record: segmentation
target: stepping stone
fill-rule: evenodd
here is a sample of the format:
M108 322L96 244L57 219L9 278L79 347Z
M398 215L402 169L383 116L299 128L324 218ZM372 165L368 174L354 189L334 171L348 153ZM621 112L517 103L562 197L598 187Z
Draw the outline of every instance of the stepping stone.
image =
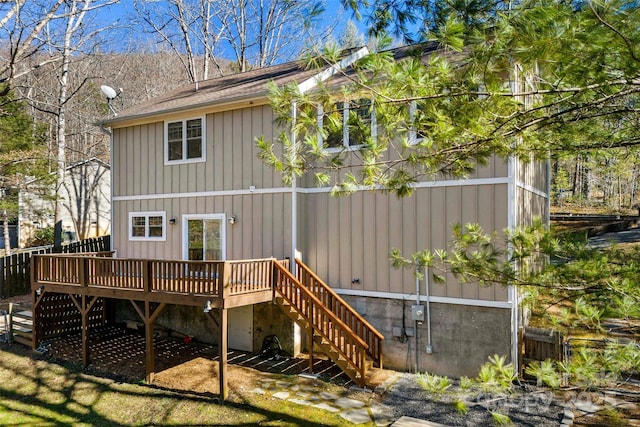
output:
M394 423L393 422L392 427L449 427L442 424L432 422L425 420L413 418L411 417L403 416Z
M262 395L266 394L266 391L264 389L260 388L254 388L254 389L250 391L256 394Z
M336 408L328 404L323 402L323 403L313 405L314 408L323 409L333 413L339 412L339 409Z
M287 382L281 381L277 381L276 384L277 387L289 387L291 384Z
M340 398L335 401L336 405L343 409L356 409L364 407L364 403L360 401L354 399L346 398Z
M295 399L288 399L288 401L297 404L307 406L311 404L312 403L306 400L300 399L293 398Z
M394 422L393 410L390 406L375 404L370 407L370 411L373 419L377 427L384 427L388 426Z
M353 410L346 411L341 413L340 416L354 424L361 424L371 422L371 418L367 410L368 409L357 409Z
M284 400L288 398L290 393L283 391L273 394L275 395L272 396L278 399Z
M336 400L340 397L336 395L328 392L324 392L324 391L319 394L319 396L324 400Z

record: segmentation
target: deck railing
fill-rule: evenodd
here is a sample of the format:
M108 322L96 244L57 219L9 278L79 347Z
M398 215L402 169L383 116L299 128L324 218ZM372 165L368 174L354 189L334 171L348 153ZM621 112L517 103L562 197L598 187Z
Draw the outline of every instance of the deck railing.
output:
M382 369L382 343L384 336L371 325L358 313L338 295L335 291L326 284L308 267L300 260L296 258L296 274L302 285L312 293L316 297L351 329L367 343L367 353Z
M365 353L368 347L367 343L327 307L309 290L303 285L285 268L281 264L275 263L275 273L274 290L292 306L296 308L298 314L304 318L309 326L314 329L314 334L322 337L352 368L358 372L358 380L363 386L366 373L366 362Z
M171 294L200 295L224 298L230 296L243 295L255 292L272 290L274 258L236 261L180 261L113 258L98 256L36 255L34 259L32 283L33 291L46 284L85 287L95 287L122 290L129 290L145 292L158 292Z

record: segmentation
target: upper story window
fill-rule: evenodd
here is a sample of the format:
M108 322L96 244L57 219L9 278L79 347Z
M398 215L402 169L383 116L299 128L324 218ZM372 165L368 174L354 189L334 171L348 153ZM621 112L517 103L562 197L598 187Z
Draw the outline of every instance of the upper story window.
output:
M420 122L420 118L421 110L416 101L411 101L408 106L409 110L409 118L410 122L409 135L409 144L414 145L419 143L423 140L424 136L424 129L416 123Z
M163 210L156 212L129 212L129 240L166 240L166 214Z
M338 151L346 148L352 150L361 148L368 141L376 136L376 131L375 112L371 100L367 99L360 99L347 102L340 102L332 105L331 110L325 111L320 106L318 114L319 125L324 131L324 136L320 137L323 147L329 151Z
M189 119L165 122L165 163L193 162L198 161L204 161L205 157L204 120L201 116L200 118Z

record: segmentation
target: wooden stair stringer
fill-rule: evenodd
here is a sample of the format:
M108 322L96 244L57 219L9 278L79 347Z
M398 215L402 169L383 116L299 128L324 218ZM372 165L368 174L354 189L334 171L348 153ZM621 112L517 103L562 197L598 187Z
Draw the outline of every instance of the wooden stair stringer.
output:
M359 370L354 367L347 358L343 356L342 352L338 345L329 340L324 338L320 333L320 328L310 327L310 322L295 306L291 304L284 298L276 295L275 302L287 316L305 330L307 334L313 333L313 340L321 351L331 360L353 381L363 387L366 385L367 372L370 372L374 362L368 357L365 358L365 365L364 370L365 374L363 378Z

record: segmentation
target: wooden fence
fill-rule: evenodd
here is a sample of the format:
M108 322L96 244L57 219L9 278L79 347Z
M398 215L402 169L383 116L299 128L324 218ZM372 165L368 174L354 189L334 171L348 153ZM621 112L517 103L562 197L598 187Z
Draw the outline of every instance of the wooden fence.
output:
M45 246L30 251L26 251L9 256L0 258L0 299L30 293L31 289L30 284L30 276L31 256L39 254L46 254L55 252L53 246ZM102 252L110 250L110 236L102 236L72 243L62 246L60 252L67 253Z
M520 358L519 368L524 372L524 368L529 364L536 361L543 361L547 359L562 361L564 360L564 337L561 332L530 327L520 328L519 334Z

